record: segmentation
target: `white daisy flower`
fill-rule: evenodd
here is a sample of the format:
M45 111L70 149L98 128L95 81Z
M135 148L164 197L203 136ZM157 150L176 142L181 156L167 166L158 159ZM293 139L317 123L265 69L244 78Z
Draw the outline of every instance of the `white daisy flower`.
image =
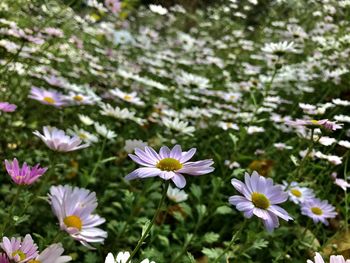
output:
M274 147L279 150L283 150L285 149L289 150L294 148L293 147L285 144L286 143L274 143Z
M162 15L164 15L168 13L168 10L160 5L158 5L150 4L149 7L152 12Z
M314 194L312 189L305 187L300 187L298 183L297 182L293 182L289 184L285 181L283 183L285 191L287 191L289 196L289 199L296 204L300 204L306 201L308 201L315 197L315 194Z
M117 119L134 119L135 117L135 112L132 112L130 111L126 108L122 109L118 107L113 108L110 104L102 104L101 107L103 109L99 112L103 115L109 116L113 117Z
M188 194L183 190L177 189L179 188L174 188L171 186L170 185L167 191L167 197L171 200L177 203L179 203L187 200L188 198Z
M192 126L189 126L189 123L185 121L181 121L177 118L173 119L163 117L162 120L163 125L172 130L174 130L181 133L192 135L192 134L195 130L196 129Z
M321 144L325 146L329 146L335 143L336 141L336 139L326 136L323 136L317 141ZM315 137L318 138L317 134Z
M265 131L266 130L262 127L254 126L249 126L247 130L247 132L248 134L261 133Z
M281 56L286 53L290 52L294 52L296 50L292 47L294 46L294 42L290 42L284 41L283 42L273 43L266 43L264 47L262 49L263 52L274 54L278 56Z
M119 98L129 103L130 103L141 106L144 105L144 102L138 97L136 92L127 93L120 90L121 89L116 88L112 90L110 90L110 92L111 94L118 97Z
M337 99L333 99L332 101L335 105L342 106L350 106L350 101L346 100L341 100L343 99L335 98Z
M107 127L103 124L95 123L95 129L97 133L104 137L108 139L112 139L116 137L117 136L115 132L111 130L107 129Z
M96 122L89 117L85 115L79 114L78 115L78 116L81 122L86 125L89 126L95 123Z
M338 142L339 145L344 147L350 149L350 142L345 140L342 140Z
M138 148L142 150L148 145L147 143L142 141L143 140L126 140L125 143L124 150L128 153L133 153L136 148Z
M69 104L76 105L93 105L100 101L100 98L97 96L86 95L82 93L70 92L69 91L69 95L64 96L65 102L66 100Z
M350 116L344 115L337 115L333 117L335 118L334 119L337 121L341 122L345 122L350 123Z
M105 260L105 263L126 263L128 260L130 256L130 253L128 252L119 252L115 258L114 257L112 253L108 253L108 254ZM149 259L145 259L139 263L155 263L154 261L150 261Z
M68 129L67 131L70 135L77 136L83 141L89 144L96 143L98 142L98 137L95 135L89 132L79 128L76 125L72 128L74 129Z
M239 130L239 126L237 124L229 122L219 122L218 126L219 124L219 128L220 127L224 130L232 129L235 130Z

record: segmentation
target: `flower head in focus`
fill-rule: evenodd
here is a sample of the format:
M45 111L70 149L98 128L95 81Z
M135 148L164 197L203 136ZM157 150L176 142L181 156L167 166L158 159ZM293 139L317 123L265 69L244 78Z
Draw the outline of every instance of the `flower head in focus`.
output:
M27 262L35 258L38 254L38 247L34 242L31 236L32 235L27 234L24 238L23 240L19 237L17 238L13 237L10 239L6 237L2 237L2 242L0 245L2 249L3 249L7 256L11 261L12 262Z
M311 218L314 222L315 223L321 222L326 225L330 224L327 222L327 218L332 218L336 217L337 213L335 210L335 207L330 204L325 200L321 200L317 198L315 198L307 202L304 202L301 207L301 213Z
M272 179L263 177L254 171L251 176L247 172L245 175L245 183L233 178L231 182L235 189L240 192L243 196L237 195L229 197L229 202L237 207L236 209L243 212L246 218L250 218L254 215L260 218L268 231L272 231L279 226L278 216L287 221L292 220L292 219L286 211L276 204L284 203L288 198L288 194L284 192L280 185L274 185Z
M64 186L61 185L57 186L52 186L50 189L49 199L53 212L59 220L60 228L68 233L72 238L81 242L85 246L89 248L94 248L88 243L103 243L105 238L107 237L107 232L104 231L97 227L105 222L105 219L96 214L92 214L98 205L95 192L91 192L88 190L83 188L73 187L66 185Z
M130 180L138 178L159 177L165 180L171 179L178 188L183 188L186 184L186 180L183 174L187 174L197 176L209 173L215 169L211 166L214 162L210 159L193 162L188 162L194 155L197 149L193 148L186 152L183 152L180 145L175 145L171 150L165 146L161 147L159 154L153 149L147 146L143 150L136 148L135 151L135 155L129 153L129 157L135 162L143 166L142 168L139 168L126 176L125 179Z
M39 167L39 164L33 167L28 166L26 162L25 161L21 168L16 158L11 162L5 159L5 166L8 173L11 177L11 178L16 184L21 185L30 185L32 184L42 176L47 170L47 168L43 168Z
M51 149L55 151L62 152L68 152L77 150L85 148L89 146L89 144L88 143L82 144L82 140L77 136L69 136L62 130L58 129L55 127L44 126L43 129L43 134L42 134L38 131L32 132L37 136Z

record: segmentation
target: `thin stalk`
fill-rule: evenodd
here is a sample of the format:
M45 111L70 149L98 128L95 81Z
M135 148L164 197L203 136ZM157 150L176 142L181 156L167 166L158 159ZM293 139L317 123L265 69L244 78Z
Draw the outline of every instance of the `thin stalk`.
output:
M301 161L299 166L296 171L296 175L298 179L300 175L300 172L302 171L302 167L303 167L308 157L312 151L316 142L322 137L320 136L315 142L313 138L314 136L314 128L311 129L311 134L310 138L311 142L305 155Z
M347 189L346 188L344 192L345 196L345 223L346 233L348 233L348 203L347 193ZM347 154L344 166L344 180L347 181L347 170L348 160L349 154Z
M272 76L270 81L267 85L265 91L264 98L266 98L267 97L270 90L272 86L274 80L276 76L278 69L276 65L275 68ZM279 62L277 60L276 64Z
M238 231L236 231L231 240L229 244L223 252L217 257L213 263L215 263L219 262L219 261L231 248L237 239L239 235L243 230L246 224L247 220L245 220L242 225Z
M13 213L13 210L18 199L22 188L18 185L17 186L17 190L15 195L12 201L9 211L8 215L1 228L1 232L0 232L2 236L4 235L4 231L6 228L6 227L10 221Z
M178 261L181 257L186 251L188 247L191 243L197 232L202 220L202 217L200 217L196 224L194 231L192 235L189 240L185 243L182 249L178 255L171 261L172 263L175 262L173 263L180 262Z
M99 154L98 159L90 175L91 178L93 178L96 173L101 161L102 157L105 147L107 139L106 136L103 141L103 143Z
M126 262L127 263L129 263L131 260L136 254L142 245L143 241L145 240L153 225L161 209L163 203L165 199L166 195L169 185L170 182L168 181L167 180L164 186L162 196L157 208L157 209L152 219L147 228L144 232L137 244L137 245Z

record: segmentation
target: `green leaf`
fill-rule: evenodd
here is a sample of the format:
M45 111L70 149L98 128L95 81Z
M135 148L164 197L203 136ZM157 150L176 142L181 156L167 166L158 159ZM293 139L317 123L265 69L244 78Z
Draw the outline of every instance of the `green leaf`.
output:
M202 253L206 255L209 258L214 259L218 257L223 251L223 249L217 248L203 248L202 251Z
M298 158L293 155L291 155L290 158L293 163L295 166L299 166L299 163Z
M196 263L195 259L191 253L189 252L187 252L187 256L189 260L189 263Z
M142 233L141 236L143 236L146 230L151 223L150 219L149 221L148 219L143 225L142 229Z
M196 209L198 213L199 217L203 217L206 213L207 210L205 205L198 205L197 204Z
M203 237L203 242L210 244L216 242L219 238L220 237L219 234L213 232L210 232L206 233Z
M223 206L221 206L216 209L215 213L218 214L223 215L232 213L232 208L229 207L225 205Z
M191 193L193 194L198 201L201 199L202 191L200 187L200 186L193 184L192 184L190 188Z
M169 239L165 236L161 235L159 235L157 236L163 246L168 247L169 245Z

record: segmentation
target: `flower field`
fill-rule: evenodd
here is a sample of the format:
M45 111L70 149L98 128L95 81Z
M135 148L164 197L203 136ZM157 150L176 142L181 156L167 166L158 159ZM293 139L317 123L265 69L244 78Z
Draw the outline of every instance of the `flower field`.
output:
M350 141L350 0L221 0L190 6L161 2L164 6L157 4L143 4L136 0L0 0L0 7L0 180L0 263L62 263L66 262L103 263L181 263L276 262L341 263L350 262L349 197L346 190L350 187L349 157Z

